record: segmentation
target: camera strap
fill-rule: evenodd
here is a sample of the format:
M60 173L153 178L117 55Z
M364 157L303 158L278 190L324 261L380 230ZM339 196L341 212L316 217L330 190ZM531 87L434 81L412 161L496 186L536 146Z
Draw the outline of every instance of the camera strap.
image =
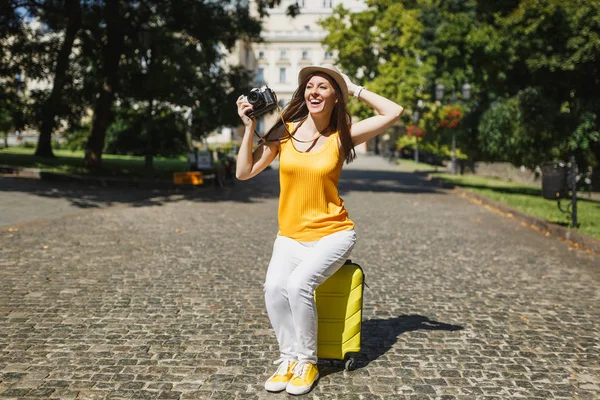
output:
M316 136L310 140L305 141L295 138L294 134L288 130L287 125L283 119L282 112L281 108L277 104L277 109L281 120L285 130L286 130L287 135L281 138L275 139L269 139L266 135L262 137L254 130L255 135L259 138L258 144L265 144L266 142L273 141L271 142L279 141L291 138L293 140L300 143L311 143L318 139L323 134L319 131ZM303 124L306 118L299 123L294 132Z

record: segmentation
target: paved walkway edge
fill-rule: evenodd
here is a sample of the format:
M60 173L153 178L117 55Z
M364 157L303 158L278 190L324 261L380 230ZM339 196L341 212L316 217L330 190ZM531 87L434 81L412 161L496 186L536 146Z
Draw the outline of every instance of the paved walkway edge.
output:
M428 179L433 183L442 187L452 189L457 193L477 200L484 204L488 205L501 211L509 216L526 223L535 230L543 234L548 234L570 242L576 247L581 249L588 250L600 255L600 240L578 232L573 231L560 225L551 223L541 218L536 217L494 200L488 198L479 194L462 188L435 177L428 175Z

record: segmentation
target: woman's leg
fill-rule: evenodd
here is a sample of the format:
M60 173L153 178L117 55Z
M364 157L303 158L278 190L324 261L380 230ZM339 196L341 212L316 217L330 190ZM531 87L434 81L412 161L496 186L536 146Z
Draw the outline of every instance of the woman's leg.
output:
M295 330L288 298L287 287L289 278L296 266L302 261L298 256L298 250L302 245L292 239L282 236L278 236L273 246L273 253L269 265L264 286L265 300L268 315L278 341L280 350L280 358L283 360L296 360L296 334Z
M293 324L295 330L296 352L299 361L305 361L316 364L317 360L317 313L314 298L314 290L341 267L349 256L356 241L356 233L352 230L339 232L326 236L305 248L306 253L302 258L302 260L293 271L287 282L287 291Z

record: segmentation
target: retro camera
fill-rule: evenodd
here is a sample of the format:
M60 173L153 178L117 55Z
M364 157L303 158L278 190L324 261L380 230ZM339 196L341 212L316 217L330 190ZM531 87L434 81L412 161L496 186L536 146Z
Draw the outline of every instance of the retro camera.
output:
M272 89L271 89L266 86L263 86L259 88L254 88L250 91L246 97L246 99L249 103L253 105L253 109L248 111L246 115L251 118L254 118L269 112L275 108L276 108L277 104L276 96Z

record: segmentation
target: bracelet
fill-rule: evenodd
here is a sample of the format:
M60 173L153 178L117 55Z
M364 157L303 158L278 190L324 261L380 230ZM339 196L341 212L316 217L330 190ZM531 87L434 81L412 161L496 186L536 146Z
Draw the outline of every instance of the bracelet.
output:
M355 90L353 96L354 97L358 99L362 90L365 89L363 86L358 86Z

